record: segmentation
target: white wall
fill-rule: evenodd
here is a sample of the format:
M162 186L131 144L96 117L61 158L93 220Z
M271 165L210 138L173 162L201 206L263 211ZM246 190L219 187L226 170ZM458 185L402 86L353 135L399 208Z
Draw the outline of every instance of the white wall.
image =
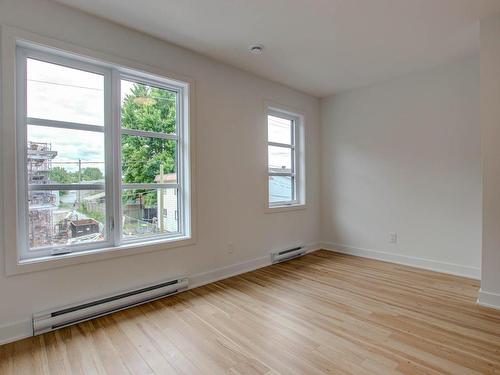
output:
M21 28L77 45L161 68L194 79L196 87L197 159L197 245L150 253L8 277L4 273L4 248L0 249L0 341L3 336L12 336L28 331L26 323L33 312L180 275L192 275L265 256L273 249L281 249L291 245L315 243L319 236L318 214L319 190L318 148L319 144L319 101L315 98L222 64L181 48L45 0L5 0L0 2L0 23ZM269 100L302 110L306 114L307 210L268 214L264 213L266 185L266 144L267 130L263 124L264 100ZM234 244L234 253L228 254L228 243ZM20 322L19 326L10 326L16 322Z
M321 101L322 192L321 197L321 239L332 247L349 252L461 274L479 277L481 253L481 189L479 99L479 58L473 56L463 61L406 76L373 86L339 94ZM397 232L399 236L398 244L389 244L389 232Z
M482 291L479 298L479 303L500 307L500 14L498 16L482 20L480 33L481 37L481 120L482 142L483 181L483 243L481 287Z

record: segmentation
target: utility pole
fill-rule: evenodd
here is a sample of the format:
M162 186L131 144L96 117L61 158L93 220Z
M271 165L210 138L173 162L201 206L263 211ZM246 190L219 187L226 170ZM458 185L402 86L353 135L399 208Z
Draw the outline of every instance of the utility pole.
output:
M164 228L164 217L163 213L164 207L164 197L163 188L160 188L159 191L158 207L157 212L158 219L160 228L160 232L163 232ZM164 184L164 168L163 164L160 164L160 184Z
M80 185L82 181L82 172L81 163L81 159L78 159L78 173L79 179L78 177L79 183ZM79 188L78 193L78 199L79 207L81 207L81 191Z

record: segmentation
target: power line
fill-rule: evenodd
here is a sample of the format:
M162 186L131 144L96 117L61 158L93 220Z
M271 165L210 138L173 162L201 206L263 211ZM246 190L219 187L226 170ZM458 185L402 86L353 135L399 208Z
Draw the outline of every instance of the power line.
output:
M54 161L51 163L56 164L79 164L79 162L77 161ZM82 164L105 164L105 162L93 161L81 161Z
M76 88L91 90L96 91L103 91L103 89L91 87L76 85L61 83L32 79L28 79L29 82L32 82L46 84L60 86ZM148 98L152 98L156 100L175 101L176 101L176 98L169 98L161 97L154 95L149 95ZM127 93L124 95L129 96L134 96L133 94ZM170 92L171 91L165 90L166 91Z
M54 82L40 80L28 79L29 82L41 83L45 84L61 86L76 88L86 89L90 90L99 91L103 91L103 89L96 88L83 86L67 84Z

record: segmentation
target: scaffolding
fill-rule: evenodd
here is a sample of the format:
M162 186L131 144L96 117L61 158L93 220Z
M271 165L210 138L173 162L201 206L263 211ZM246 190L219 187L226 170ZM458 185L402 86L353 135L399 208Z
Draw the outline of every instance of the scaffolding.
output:
M59 200L58 192L41 190L30 188L28 193L29 205L29 231L30 247L33 248L46 246L52 244L54 235L53 212L58 206ZM50 172L52 168L52 161L57 155L57 151L52 151L50 143L31 142L28 142L27 158L28 180L29 185L43 185L51 183L50 178Z

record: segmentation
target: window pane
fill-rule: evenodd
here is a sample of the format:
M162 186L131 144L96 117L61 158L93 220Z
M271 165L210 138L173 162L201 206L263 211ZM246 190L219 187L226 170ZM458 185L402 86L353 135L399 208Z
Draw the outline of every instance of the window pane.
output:
M289 148L272 146L268 146L268 156L269 172L277 172L292 173L292 150Z
M133 82L125 80L121 80L121 99L122 103L121 114L121 122L123 128L172 134L176 133L176 109L177 93L173 91Z
M32 59L27 59L27 116L45 119L104 126L104 77L101 75Z
M294 181L293 177L289 176L269 176L269 203L291 201L294 199L293 194L293 187Z
M292 121L287 119L282 118L268 115L268 141L287 144L292 144Z
M177 189L170 189L124 189L122 193L122 231L124 240L130 240L172 234L179 232L178 193Z
M156 138L122 135L122 174L124 183L176 183L176 147L177 141L173 140L167 140ZM163 180L160 176L163 175Z
M104 133L28 125L27 133L27 164L28 180L30 184L41 184L56 183L60 184L83 183L104 183Z
M105 214L106 208L104 191L86 190L72 191L32 191L28 192L29 206L29 243L30 249L51 246L64 246L102 241L105 236Z

